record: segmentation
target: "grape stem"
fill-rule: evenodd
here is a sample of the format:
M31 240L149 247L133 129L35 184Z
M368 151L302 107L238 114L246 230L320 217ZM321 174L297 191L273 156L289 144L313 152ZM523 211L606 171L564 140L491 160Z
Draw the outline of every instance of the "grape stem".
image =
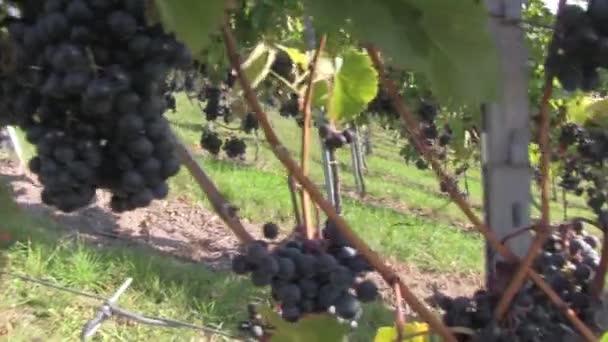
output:
M406 128L412 139L411 140L418 151L432 167L440 181L449 181L450 178L442 168L432 151L428 149L426 145L422 143L418 130L419 122L408 108L400 97L394 82L387 77L384 66L376 49L372 46L368 46L367 50L376 69L380 77L381 83L389 96L396 111L399 113L405 124ZM507 261L514 262L518 262L518 257L506 246L501 243L496 236L481 220L474 212L470 204L458 190L456 186L450 186L446 189L451 198L458 206L461 210L486 239L492 248L502 255ZM529 268L527 270L528 275L532 280L564 314L588 341L595 341L596 338L593 333L577 316L550 286L545 281L537 272Z
M230 61L233 67L237 72L237 76L242 87L246 98L250 106L256 114L267 140L272 147L273 152L286 168L309 194L311 198L335 224L339 233L358 251L383 278L389 285L398 282L405 301L430 325L432 329L442 336L445 341L456 342L456 338L437 316L428 309L412 292L391 268L384 263L380 256L370 249L364 241L353 232L346 221L342 218L309 178L303 175L301 169L291 157L288 151L281 143L273 129L254 92L247 77L242 70L236 42L227 20L222 28L224 40Z
M536 229L536 225L532 225L530 226L525 227L515 230L515 231L508 234L501 239L501 243L504 244L508 241L526 232L528 232Z
M301 168L304 176L308 176L310 155L310 142L311 120L311 104L313 96L314 86L314 82L319 59L320 56L325 47L327 36L323 35L320 40L318 47L315 52L309 66L309 75L304 96L303 109L302 107L303 117L302 137L301 158ZM310 197L306 191L301 191L302 203L303 221L306 239L311 240L315 239L315 228L312 223L311 202Z
M301 215L299 211L299 208L297 198L297 192L295 183L292 176L288 176L287 179L288 187L290 192L295 218L296 223L296 227L301 227L302 225L302 220Z
M550 224L550 194L549 169L551 160L550 131L550 123L549 104L553 91L553 83L554 75L548 72L546 72L543 93L541 100L539 115L540 119L538 136L538 140L541 154L540 159L540 177L541 199L541 216L539 224L535 225L537 233L533 241L500 299L498 304L494 312L494 316L498 320L502 319L510 307L514 297L518 293L526 279L526 274L529 269L540 252L545 242L551 233ZM566 3L566 0L559 0L557 15L559 16ZM556 37L555 31L552 38Z
M184 144L176 138L176 149L180 159L205 193L212 205L215 211L241 242L245 244L255 240L251 234L249 234L240 221L235 211L230 208L236 208L227 201L204 171Z

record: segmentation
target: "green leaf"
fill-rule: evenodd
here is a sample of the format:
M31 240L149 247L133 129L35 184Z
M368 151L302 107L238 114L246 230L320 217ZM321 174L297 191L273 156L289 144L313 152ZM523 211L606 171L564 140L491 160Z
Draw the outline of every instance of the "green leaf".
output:
M187 45L195 55L202 51L210 41L210 35L215 32L220 26L224 18L225 0L154 0L159 13L163 26L168 30L175 33L178 39Z
M480 102L494 99L499 71L496 49L487 29L487 12L482 2L470 0L463 1L445 0L331 0L305 0L305 8L314 18L314 24L320 32L327 32L330 37L351 34L353 38L365 43L374 43L383 53L383 57L390 63L405 67L411 71L423 73L430 82L432 89L440 100L476 105Z
M432 0L412 0L416 7L424 13L420 21L422 27L428 36L433 46L430 50L430 69L429 76L432 87L439 98L451 100L462 103L479 103L492 98L496 93L496 87L499 74L498 58L492 38L487 30L487 15L485 7L472 1Z
M269 49L267 45L263 43L259 43L248 56L241 66L252 87L255 88L266 78L270 71L271 66L276 56L276 51ZM236 82L233 87L233 93L241 93L240 83Z
M578 108L573 105L568 107L568 113L577 114L577 123L583 123L588 126L592 126L604 128L608 128L608 99L595 100L591 98L587 97L580 101L580 106ZM580 107L584 106L584 108Z
M264 320L274 327L272 336L270 342L307 342L311 341L324 342L336 342L345 341L349 330L347 326L339 323L336 318L328 314L316 315L309 315L300 319L297 323L289 323L285 321L275 312L268 308L263 308L259 311Z
M329 81L322 79L317 81L313 85L313 97L311 103L313 107L317 107L326 106L328 102L329 89L328 85Z
M328 115L337 121L350 121L356 118L366 107L369 102L376 96L378 88L378 75L372 64L371 60L367 54L356 50L351 50L346 52L342 59L342 64L334 77L333 86L330 96L328 107L330 111Z

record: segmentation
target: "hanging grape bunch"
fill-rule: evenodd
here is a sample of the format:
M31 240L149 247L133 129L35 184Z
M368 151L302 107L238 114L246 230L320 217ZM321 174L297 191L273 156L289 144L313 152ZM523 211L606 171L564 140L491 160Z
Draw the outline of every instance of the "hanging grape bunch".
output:
M280 107L279 112L280 115L287 118L294 117L292 118L298 117L300 113L299 108L299 95L295 93L290 93L288 99L283 102Z
M608 67L608 27L606 23L608 19L608 7L604 0L590 0L586 10L577 5L566 5L557 17L555 38L551 45L545 65L548 71L554 74L559 80L565 90L572 91L579 89L586 91L596 90L600 83L598 69Z
M353 133L347 129L343 131L339 131L334 127L328 124L324 124L319 127L319 132L324 144L327 148L331 150L335 150L340 148L351 143L353 138Z
M215 121L219 117L223 117L230 114L230 108L227 103L227 97L223 88L216 86L208 86L205 90L205 97L207 101L204 111L205 112L207 121Z
M296 77L294 65L289 55L283 50L279 50L276 55L275 59L271 66L271 71L275 73L282 78L286 80L290 83L292 83L295 81Z
M241 128L245 133L249 134L255 131L259 128L259 123L256 117L255 113L247 113L243 119L242 120L241 124Z
M118 2L71 0L30 2L19 18L8 18L8 31L14 55L12 70L3 70L3 80L11 86L3 88L3 103L10 102L21 117L19 121L29 141L35 145L37 154L30 162L31 170L37 174L43 186L42 199L45 204L54 206L63 211L72 211L93 202L96 188L108 188L112 193L111 208L119 212L149 205L152 200L164 198L169 190L165 180L178 172L180 164L174 152L174 144L168 123L163 116L166 106L165 94L167 73L174 68L188 68L192 61L187 48L159 26L148 26L144 17L144 3L136 0ZM18 91L10 98L5 90Z
M223 148L227 156L232 159L239 158L244 158L246 151L246 144L243 139L241 139L233 136L229 138L224 142L224 146Z
M209 129L205 129L202 134L200 143L202 149L207 151L214 156L217 156L219 153L223 143L219 137L217 133Z
M352 248L347 245L334 226L327 225L325 231L325 240L311 241L292 240L271 250L265 241L256 241L246 246L244 253L233 257L232 268L235 273L241 275L250 275L252 283L259 287L271 286L273 300L280 304L281 315L287 322L295 322L307 314L330 312L354 327L362 312L360 302L370 302L376 299L378 292L376 285L371 281L365 279L365 273L371 271L369 264ZM278 236L278 227L272 223L267 223L263 228L265 237L272 240Z
M605 147L608 140L608 135L602 128L587 128L570 123L563 127L559 138L560 147L564 161L564 165L561 183L560 183L563 188L578 195L587 194L587 205L600 217L608 215L608 211L605 205L608 194L605 188L603 168L602 166L608 159L608 154Z
M443 310L443 320L448 326L469 328L476 332L476 337L458 335L459 341L583 341L569 322L535 284L527 283L515 297L507 316L511 326L498 326L493 319L493 313L502 293L490 293L483 290L476 292L472 298L462 297L451 298L436 292L431 301ZM602 332L608 327L598 326L596 319L596 313L601 306L600 302L593 297L589 289L599 264L598 239L584 231L582 223L577 220L561 226L546 242L542 251L533 264L534 269L538 272L588 327Z

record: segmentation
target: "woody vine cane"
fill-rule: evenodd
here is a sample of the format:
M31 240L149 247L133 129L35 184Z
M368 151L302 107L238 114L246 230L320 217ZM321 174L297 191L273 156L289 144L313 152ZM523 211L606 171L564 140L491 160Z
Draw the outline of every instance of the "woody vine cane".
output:
M398 283L405 301L439 334L447 341L456 342L455 338L449 329L419 300L415 297L411 291L399 278L391 268L384 264L381 258L366 245L350 228L346 221L339 215L331 204L325 200L322 194L308 177L304 176L300 168L290 156L288 151L281 143L274 132L251 87L250 83L240 66L240 59L237 51L237 47L228 22L225 22L222 31L231 64L236 71L250 108L254 111L268 141L272 148L273 152L291 174L302 186L304 190L308 192L312 200L317 203L327 216L329 220L333 221L338 231L370 264L384 279L389 284Z

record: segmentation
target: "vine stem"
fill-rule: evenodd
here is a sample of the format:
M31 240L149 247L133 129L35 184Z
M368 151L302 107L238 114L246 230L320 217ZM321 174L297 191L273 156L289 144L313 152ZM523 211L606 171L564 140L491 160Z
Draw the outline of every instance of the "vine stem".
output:
M469 202L460 194L455 186L436 159L432 151L423 144L418 131L418 124L417 120L401 99L395 85L387 76L385 72L384 65L376 49L372 46L367 46L367 50L373 63L379 74L382 85L391 99L393 105L402 118L415 146L419 152L432 167L440 181L444 181L448 185L447 189L451 198L459 207L467 217L482 234L494 249L504 257L508 261L515 262L519 261L516 255L507 247L501 243L496 236L477 216L474 212ZM533 281L565 315L585 338L587 341L597 341L593 333L577 316L550 286L544 280L537 272L532 269L527 270L528 275Z
M397 335L397 341L403 341L404 332L405 320L403 309L403 300L400 288L396 282L393 286L393 290L395 294L395 320Z
M207 196L215 211L232 231L241 242L245 244L255 240L251 234L245 229L235 212L234 206L229 203L219 191L211 180L200 166L191 153L183 143L176 138L176 148L180 159L200 186Z
M303 175L308 177L310 155L311 113L314 84L314 79L320 56L325 47L327 36L323 35L320 40L318 47L315 52L309 66L309 75L304 96L303 109L302 148L301 146L301 166ZM302 191L302 201L303 221L306 239L311 240L315 238L315 228L312 223L311 202L310 197L307 191Z
M437 316L428 309L411 291L392 269L383 262L379 255L370 249L365 242L354 233L346 222L329 202L325 200L323 195L309 178L303 175L302 171L295 161L291 158L288 151L281 143L274 131L253 90L247 77L242 70L235 40L227 20L222 28L224 40L230 61L237 74L247 100L250 106L256 114L267 140L272 147L273 152L289 172L302 186L309 194L312 199L336 225L339 232L370 264L383 278L387 284L398 283L404 300L429 324L431 328L443 337L445 341L457 342L456 338Z
M500 320L508 310L514 297L521 288L526 279L526 275L532 264L540 252L551 231L550 226L550 195L549 168L551 160L550 131L550 125L549 102L553 93L553 83L554 75L548 72L545 74L545 81L540 106L540 121L538 139L541 154L540 163L541 212L540 222L536 227L537 233L525 256L520 263L517 269L500 299L494 313L495 319ZM566 0L560 0L558 4L558 9L557 14L559 15L565 5ZM553 40L557 35L554 31Z

